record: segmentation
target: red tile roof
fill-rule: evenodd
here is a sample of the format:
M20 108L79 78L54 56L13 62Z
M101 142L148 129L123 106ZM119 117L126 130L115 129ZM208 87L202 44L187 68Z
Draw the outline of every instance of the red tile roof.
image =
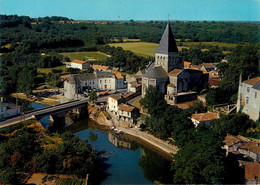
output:
M73 63L82 64L86 63L86 61L78 60L76 59L71 62Z
M120 98L122 97L117 94L113 94L108 97L115 99L116 100L122 99Z
M97 69L107 70L109 67L109 66L95 65L92 65L92 67L94 70Z
M255 180L256 175L257 176L259 181L260 177L260 163L256 162L257 161L253 162L243 161L239 160L240 165L244 166L245 170L245 179L248 180Z
M212 112L208 112L206 113L192 114L192 119L194 119L198 121L207 121L215 119L216 119L220 118L214 113Z
M249 142L239 147L241 149L246 149L251 151L257 154L260 154L260 144L254 141L250 141L252 142Z
M238 136L229 135L229 134L225 137L224 144L225 142L228 147L233 145L234 144L241 142L245 143L247 141L241 140L243 139L236 137Z
M260 77L255 77L257 78L253 78L248 80L243 81L243 83L246 83L251 85L255 85L260 79Z
M112 72L116 77L118 79L123 79L124 78L121 74L120 72L116 71L112 71Z
M136 108L134 107L133 106L122 103L121 103L118 108L120 110L121 110L125 111L130 112L132 111Z
M171 71L167 74L170 76L177 76L184 70L182 69L175 69Z

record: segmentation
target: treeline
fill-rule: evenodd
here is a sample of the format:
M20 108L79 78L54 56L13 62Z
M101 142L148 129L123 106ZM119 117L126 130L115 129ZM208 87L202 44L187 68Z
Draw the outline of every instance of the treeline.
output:
M112 38L119 38L126 37L130 38L141 39L141 41L158 43L165 28L166 22L153 21L147 22L136 22L132 21L128 22L109 22L106 24L100 24L93 22L73 24L59 24L57 20L69 20L65 18L47 17L37 19L42 21L40 24L30 24L36 20L25 16L20 16L10 15L12 16L1 15L0 23L1 33L1 46L8 44L27 40L33 40L40 35L43 37L48 38L59 35L62 37L69 37L81 40L87 45L94 44L105 44L110 43ZM246 23L218 22L188 22L176 21L171 23L172 28L176 39L180 39L183 43L187 38L190 41L210 41L234 43L259 43L259 34L258 36L259 25Z
M179 150L176 154L173 155L172 170L172 183L177 184L206 184L239 183L244 183L244 178L243 169L239 167L238 163L232 155L226 157L225 150L222 149L225 136L229 133L235 135L239 134L246 135L248 130L248 129L257 127L256 123L249 119L249 116L241 113L231 116L222 115L220 119L212 121L211 126L200 125L195 128L190 118L192 114L206 112L207 108L201 103L196 103L188 109L182 110L175 106L167 105L163 95L156 87L149 87L144 98L140 101L141 105L148 109L150 116L146 120L146 127L144 129L162 139L166 140L170 137L174 140L173 144L178 146Z
M203 63L216 63L221 61L225 56L225 55L222 51L218 46L215 46L211 48L207 51L202 52L200 46L194 46L189 49L183 48L180 53L184 61L186 61L190 62L195 65L197 65Z

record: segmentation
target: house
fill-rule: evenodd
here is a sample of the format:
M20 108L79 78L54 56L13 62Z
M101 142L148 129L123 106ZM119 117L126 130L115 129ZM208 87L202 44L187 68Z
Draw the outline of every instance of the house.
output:
M259 163L255 161L254 162L244 161L239 160L239 167L240 165L243 169L244 167L245 174L244 179L245 177L245 184L259 184L260 182L260 163Z
M119 104L123 103L124 102L125 102L124 98L117 94L113 94L109 96L108 99L108 110L114 114L115 115L119 114L118 113L118 108Z
M199 124L210 125L211 121L215 119L219 119L219 116L212 112L208 112L206 113L192 114L192 115L191 119L193 123L195 126L196 128Z
M237 104L237 112L241 111L248 115L249 115L250 119L254 120L255 121L260 120L260 77L258 77L246 80L242 82L242 78L240 74L239 86Z
M90 63L85 61L79 60L74 60L71 62L66 64L68 65L66 67L70 68L81 69L81 70L84 69L89 69L90 67Z
M93 63L92 67L94 71L111 71L111 67L107 66L99 65L94 65Z
M3 98L1 98L0 105L0 121L1 121L6 118L18 115L21 113L20 110L21 106L16 106L15 104L9 103L5 103L3 102Z
M114 89L122 89L127 88L127 85L124 80L125 80L124 76L118 71L111 71L115 76L116 80L116 84L115 82L116 88Z
M77 99L79 94L83 93L86 90L100 89L101 90L115 90L125 88L127 87L127 85L124 81L124 78L120 75L116 73L116 75L111 72L105 71L94 71L94 73L90 74L79 74L73 75L65 80L64 83L64 96L69 99Z
M122 76L120 72L98 71L95 72L95 73L97 77L98 81L98 88L101 90L110 90L123 89L127 87L127 85L124 81L124 77Z
M95 89L99 86L98 85L97 79L95 74L87 74L89 75L81 74L77 74L70 77L64 81L64 96L69 99L77 99L79 94L83 93L84 90L89 89Z
M127 90L128 92L132 92L137 93L140 95L141 95L141 86L143 86L135 81L128 83Z
M205 72L216 71L217 71L217 64L219 63L202 63L200 66L200 70Z
M133 106L125 104L126 103L121 103L120 105L119 103L118 109L118 113L119 119L121 119L123 121L131 123L136 123L136 119L139 117L140 113L139 114L139 109Z
M175 104L181 102L193 100L197 98L197 94L191 91L197 92L203 89L208 82L208 74L204 74L201 70L189 69L184 69L184 63L181 58L169 23L168 23L164 32L157 50L155 54L155 62L153 62L148 65L144 74L142 74L142 97L144 97L147 89L150 85L151 86L157 87L160 92L164 94L166 99L167 103L171 104Z
M252 158L253 159L258 162L260 162L260 143L258 143L254 141L251 141L242 145L238 148L238 152Z
M242 145L250 141L251 141L251 140L245 137L241 136L237 135L239 136L235 136L233 135L227 134L226 138L225 136L224 144L225 142L224 149L226 150L226 154L227 156L229 152L233 152L237 153L238 152L238 148Z

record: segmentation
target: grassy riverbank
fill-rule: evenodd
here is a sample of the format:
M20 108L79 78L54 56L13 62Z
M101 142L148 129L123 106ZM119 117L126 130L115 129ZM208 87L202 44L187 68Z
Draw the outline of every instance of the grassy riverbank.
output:
M57 99L49 98L40 98L33 95L28 97L25 94L21 93L17 93L17 97L18 99L22 99L28 101L38 103L52 106L60 104L60 103ZM16 98L16 93L13 93L9 95L13 98Z

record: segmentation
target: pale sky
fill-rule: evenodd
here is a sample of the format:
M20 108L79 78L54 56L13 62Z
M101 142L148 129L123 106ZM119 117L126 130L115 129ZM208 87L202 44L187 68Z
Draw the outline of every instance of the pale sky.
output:
M170 14L170 20L205 20L228 21L260 21L260 0L0 0L0 14L4 14L11 15L11 14L24 15L32 17L57 16L62 16L78 20L129 20L131 19L136 20L168 20L168 14Z

